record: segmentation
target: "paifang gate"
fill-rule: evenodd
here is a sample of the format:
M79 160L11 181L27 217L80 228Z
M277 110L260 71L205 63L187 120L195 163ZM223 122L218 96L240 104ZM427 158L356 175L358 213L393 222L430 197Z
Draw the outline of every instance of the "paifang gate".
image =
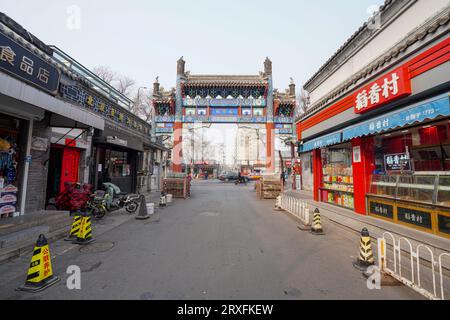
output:
M172 168L173 172L181 172L183 164L182 137L184 124L200 123L265 124L266 128L266 164L267 172L275 172L275 134L290 135L294 134L294 115L296 103L295 94L295 85L292 79L288 89L283 93L273 88L272 71L272 63L267 57L264 63L264 71L256 75L193 75L185 71L185 61L181 57L177 62L177 78L176 87L169 91L162 90L157 78L153 85L153 94L152 101L156 114L154 126L156 135L173 135Z

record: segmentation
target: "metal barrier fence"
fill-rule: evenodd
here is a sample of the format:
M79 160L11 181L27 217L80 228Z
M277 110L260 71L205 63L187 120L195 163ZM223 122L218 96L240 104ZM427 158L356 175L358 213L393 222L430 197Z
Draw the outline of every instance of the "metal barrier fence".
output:
M301 220L304 225L309 226L311 223L310 212L311 212L310 208L308 204L302 200L294 197L282 194L281 196L281 201L279 201L281 205L281 209L282 209L290 213L296 217Z
M430 247L422 244L418 245L415 250L410 240L403 237L396 240L393 233L385 232L382 237L378 241L378 263L381 271L387 274L431 300L445 300L443 265L443 257L450 258L450 254L444 253L436 260L433 252ZM431 268L432 291L424 287L422 278L420 262L423 252L429 252ZM405 276L402 271L402 252L409 258L408 265L411 269L410 272L410 277ZM437 289L436 270L436 266L438 266L439 282L439 293ZM392 251L392 259L390 264L388 258L388 251ZM391 245L392 250L388 250L387 244Z

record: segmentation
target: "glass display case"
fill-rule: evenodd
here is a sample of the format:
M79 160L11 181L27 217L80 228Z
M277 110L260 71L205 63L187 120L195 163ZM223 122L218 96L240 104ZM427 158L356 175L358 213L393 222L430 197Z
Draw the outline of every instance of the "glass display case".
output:
M441 206L450 207L450 175L448 176L440 176L439 179L437 194L437 199L436 204Z
M369 215L423 231L450 238L450 173L446 172L436 172L436 174L428 173L419 173L407 175L373 175L371 179L370 193L367 196L367 208Z
M424 175L420 174L402 175L373 175L371 179L370 195L393 199L447 207L450 207L450 174L440 175L438 173L435 175Z

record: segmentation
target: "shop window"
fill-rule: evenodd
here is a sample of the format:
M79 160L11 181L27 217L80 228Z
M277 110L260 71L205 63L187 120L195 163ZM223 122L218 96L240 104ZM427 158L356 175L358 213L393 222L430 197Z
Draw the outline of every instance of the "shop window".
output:
M21 131L23 127L23 121L1 114L0 115L0 218L12 216L18 209L18 200L19 176L21 149Z
M343 144L343 145L327 148L321 150L323 170L323 181L321 191L321 197L322 201L345 207L345 208L354 209L354 194L353 177L352 154L352 149L351 144Z
M251 116L252 114L252 109L250 108L242 108L242 115L245 116Z
M128 152L126 152L111 150L107 150L107 153L109 153L109 157L107 154L107 171L110 178L126 177L131 176L131 163Z
M450 170L450 124L446 121L432 125L428 125L400 131L379 136L375 138L375 160L376 170L373 174L380 174L384 173L399 174L411 172L437 172ZM397 157L401 159L405 158L407 162L396 166L392 166L388 163L386 163L387 156Z

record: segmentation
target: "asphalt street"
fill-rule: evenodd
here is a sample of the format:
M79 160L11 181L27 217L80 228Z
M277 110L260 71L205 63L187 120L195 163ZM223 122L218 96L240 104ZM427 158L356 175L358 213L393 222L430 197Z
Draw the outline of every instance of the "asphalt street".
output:
M63 279L56 285L38 294L31 294L13 291L23 283L28 266L16 264L16 268L23 268L23 275L7 282L0 290L0 299L87 299L178 300L255 299L259 300L310 299L423 299L407 287L386 287L379 290L369 290L363 275L351 265L358 253L359 237L333 224L324 224L326 236L315 236L299 230L297 222L287 215L273 210L274 200L257 200L252 184L245 186L237 186L216 181L202 181L194 183L190 200L177 199L167 208L157 209L158 219L140 221L133 219L96 238L96 242L86 247L76 247L57 257L53 262L54 272ZM73 264L81 268L81 290L69 290L66 285L67 268Z

